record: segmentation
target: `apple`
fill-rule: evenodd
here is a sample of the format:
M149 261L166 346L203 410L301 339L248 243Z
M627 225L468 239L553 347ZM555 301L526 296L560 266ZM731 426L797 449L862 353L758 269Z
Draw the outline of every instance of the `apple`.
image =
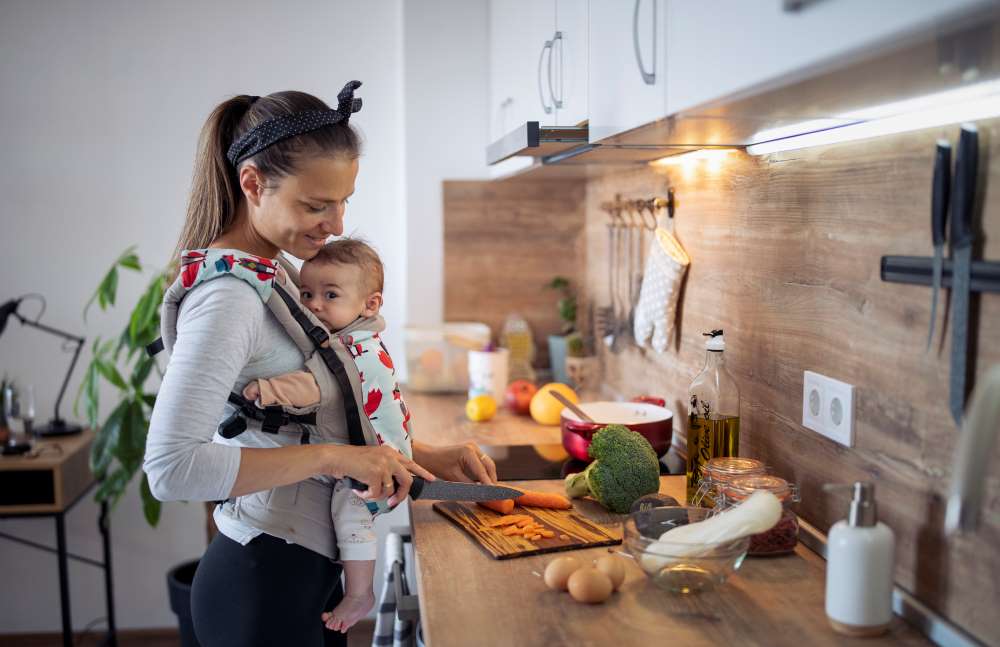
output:
M520 379L512 382L508 385L505 393L504 402L506 407L513 412L520 415L528 415L530 411L530 403L534 395L537 391L537 387L531 381Z

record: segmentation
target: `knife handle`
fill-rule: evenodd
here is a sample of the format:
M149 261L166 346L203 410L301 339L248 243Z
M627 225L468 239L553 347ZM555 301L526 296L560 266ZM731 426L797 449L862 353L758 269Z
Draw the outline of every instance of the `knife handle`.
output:
M956 159L955 179L952 190L951 239L950 243L952 250L972 245L972 220L974 208L978 167L978 133L975 125L965 123L962 127Z
M945 241L945 232L949 199L951 164L951 144L944 140L939 140L937 144L934 168L932 191L932 242L935 247L943 245Z
M425 484L425 480L421 476L412 475L413 481L410 488L409 497L415 500L419 498ZM368 485L360 481L353 478L348 478L349 482L352 489L363 492L369 489ZM393 492L398 488L398 482L393 477Z

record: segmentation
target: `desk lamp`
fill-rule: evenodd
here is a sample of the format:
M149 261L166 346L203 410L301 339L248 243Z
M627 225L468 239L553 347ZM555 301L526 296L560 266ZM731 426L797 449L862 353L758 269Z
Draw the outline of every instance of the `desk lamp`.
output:
M71 375L79 356L82 347L85 341L84 337L78 337L51 327L38 323L41 313L33 320L27 319L17 312L18 307L22 300L29 298L35 298L42 301L42 312L44 312L44 299L39 295L31 294L10 300L0 306L0 335L2 335L7 323L8 318L12 316L19 320L22 325L28 325L60 337L75 344L75 351L55 404L54 417L48 424L37 427L34 432L40 436L53 436L80 433L82 426L70 423L61 418L59 414L60 405L68 384Z

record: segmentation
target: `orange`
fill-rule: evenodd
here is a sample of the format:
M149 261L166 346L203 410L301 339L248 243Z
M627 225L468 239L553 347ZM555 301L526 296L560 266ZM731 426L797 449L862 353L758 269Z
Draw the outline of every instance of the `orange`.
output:
M494 417L497 410L497 406L494 398L488 395L480 395L472 398L467 401L465 409L466 415L469 420L475 422L487 421Z
M550 391L556 391L575 404L579 402L579 398L573 389L563 383L549 383L540 388L532 398L530 404L530 414L537 423L544 425L559 425L561 412L565 406L550 395Z

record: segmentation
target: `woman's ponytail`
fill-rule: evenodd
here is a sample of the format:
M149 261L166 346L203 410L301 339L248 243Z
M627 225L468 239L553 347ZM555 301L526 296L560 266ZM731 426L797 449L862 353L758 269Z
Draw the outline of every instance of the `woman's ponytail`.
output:
M192 184L185 223L176 248L177 253L185 249L205 248L229 228L235 218L240 192L236 171L226 158L226 152L235 138L238 125L257 97L246 95L239 95L222 103L212 112L202 129L199 139Z

